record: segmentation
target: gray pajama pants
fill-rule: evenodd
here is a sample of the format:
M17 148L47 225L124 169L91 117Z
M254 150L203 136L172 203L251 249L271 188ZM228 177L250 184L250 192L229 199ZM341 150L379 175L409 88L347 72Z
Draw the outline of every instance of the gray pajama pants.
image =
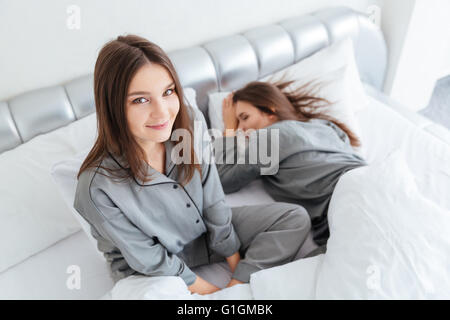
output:
M240 252L241 258L232 275L232 278L248 283L250 279L250 275L255 272L264 269L284 264L293 260L306 238L311 228L311 221L306 209L299 205L282 202L277 202L268 204L232 207L232 222L236 232L241 242ZM210 263L225 261L224 257L213 254L210 257Z

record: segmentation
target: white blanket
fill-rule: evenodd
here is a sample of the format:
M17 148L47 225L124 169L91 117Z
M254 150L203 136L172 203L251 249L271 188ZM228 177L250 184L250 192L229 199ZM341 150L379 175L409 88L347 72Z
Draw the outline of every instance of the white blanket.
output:
M329 210L330 235L325 256L319 271L316 286L316 299L450 299L450 212L423 196L416 185L414 176L410 171L402 150L397 150L383 160L348 172L341 177L334 191Z
M214 293L206 295L191 294L185 283L180 277L170 276L153 277L141 276L130 276L117 282L113 289L102 299L125 300L153 300L157 299L162 300L221 300L226 299L249 300L253 299L252 293L249 284L242 284L220 290Z

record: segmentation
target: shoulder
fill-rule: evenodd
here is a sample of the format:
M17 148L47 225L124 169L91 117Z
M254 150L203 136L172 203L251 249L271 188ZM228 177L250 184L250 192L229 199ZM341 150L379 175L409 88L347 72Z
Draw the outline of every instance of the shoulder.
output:
M122 187L118 183L114 182L105 169L101 168L105 166L109 168L121 168L112 161L111 157L107 157L101 161L101 162L98 166L89 168L82 172L78 180L75 193L75 197L73 206L77 211L89 221L95 222L96 220L100 219L100 223L104 218L107 218L107 212L98 208L102 207L114 207L113 194L117 193L115 190Z
M280 120L267 127L267 128L272 129L277 129L283 131L301 130L305 126L306 122L304 122L296 120Z
M107 168L117 170L123 168L119 160L109 155L102 159L101 161L97 166L88 168L82 172L78 180L77 189L82 188L88 190L92 188L92 186L97 186L111 187L113 182L111 177L108 175L108 171L104 168Z
M300 135L305 134L309 132L320 130L329 130L329 126L330 127L336 130L337 126L332 122L324 119L314 118L308 121L290 120L285 120L279 121L270 126L270 128L279 129L281 134L290 135Z
M277 131L280 147L280 149L284 149L284 151L279 151L286 153L291 153L314 148L330 147L336 144L336 139L338 139L332 126L335 125L327 120L319 119L311 119L310 121L286 120L279 121L270 126L269 126L272 130L276 129Z
M339 139L348 144L350 144L350 140L346 132L343 130L335 123L331 121L324 119L313 119L316 120L318 124L319 123L328 127L330 127L339 138Z
M279 135L281 143L285 142L288 143L292 143L293 140L305 139L306 135L306 131L308 131L308 127L311 124L296 120L282 120L277 122L267 127L271 133L275 131Z

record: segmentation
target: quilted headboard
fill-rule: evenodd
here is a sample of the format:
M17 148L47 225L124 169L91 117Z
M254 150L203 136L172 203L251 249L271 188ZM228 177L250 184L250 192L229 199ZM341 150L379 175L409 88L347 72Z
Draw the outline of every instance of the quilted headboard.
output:
M277 23L259 27L237 34L210 41L201 45L174 51L168 53L177 70L182 86L195 88L197 95L197 103L208 121L207 109L208 93L218 91L227 91L236 89L251 81L256 80L291 65L338 40L350 36L354 40L355 55L361 80L381 91L386 71L387 61L387 50L382 31L363 14L346 7L334 7L291 18ZM0 102L0 153L14 148L40 134L46 133L68 124L94 112L93 75L89 74L60 85L34 90Z

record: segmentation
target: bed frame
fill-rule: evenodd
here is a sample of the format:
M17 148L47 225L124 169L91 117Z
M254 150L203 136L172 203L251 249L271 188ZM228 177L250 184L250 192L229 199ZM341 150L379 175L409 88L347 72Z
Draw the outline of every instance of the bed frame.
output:
M362 81L381 91L384 81L387 63L387 50L382 31L368 19L366 15L345 7L334 7L291 18L278 23L257 27L241 33L224 37L195 46L167 53L174 64L183 87L191 87L196 90L198 107L202 110L209 125L209 120L207 112L208 93L218 91L228 91L236 89L251 81L257 80L286 67L349 35L353 39L356 59ZM14 148L38 135L52 131L95 112L93 89L93 74L88 74L63 84L39 89L27 92L0 103L0 153ZM39 110L35 110L34 106L39 106Z

